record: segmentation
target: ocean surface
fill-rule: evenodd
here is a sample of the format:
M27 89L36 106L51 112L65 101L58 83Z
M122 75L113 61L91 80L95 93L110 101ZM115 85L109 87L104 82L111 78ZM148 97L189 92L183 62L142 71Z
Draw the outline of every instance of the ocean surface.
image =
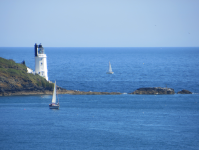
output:
M64 48L44 47L47 55L49 81L56 81L58 86L71 90L109 92L120 92L125 94L120 95L59 95L60 106L60 110L52 110L47 107L50 102L52 97L50 95L28 96L16 96L0 97L0 111L1 115L0 124L0 149L4 150L17 149L44 149L91 150L95 149L120 150L181 150L199 150L199 48L164 48L166 47L158 48ZM13 60L18 63L25 61L28 67L34 69L34 47L0 47L0 57ZM190 95L132 95L126 94L132 92L141 87L167 87L174 89L176 93L183 89L187 89L195 94ZM106 74L110 60L114 74Z

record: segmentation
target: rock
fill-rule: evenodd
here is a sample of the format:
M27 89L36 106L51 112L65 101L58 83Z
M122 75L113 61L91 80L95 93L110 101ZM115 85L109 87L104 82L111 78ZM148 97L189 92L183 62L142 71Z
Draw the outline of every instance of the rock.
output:
M151 95L156 94L175 94L174 89L170 88L166 88L156 87L149 87L145 88L140 88L135 91L131 93L128 94L153 94Z
M193 93L187 90L184 89L176 93L179 94L191 94Z

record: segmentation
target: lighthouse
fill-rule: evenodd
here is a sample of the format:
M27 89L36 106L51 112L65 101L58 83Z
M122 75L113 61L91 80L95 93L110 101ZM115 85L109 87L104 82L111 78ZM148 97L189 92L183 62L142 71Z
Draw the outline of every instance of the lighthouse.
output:
M38 46L35 42L35 48L34 46L35 50L34 48L35 52L35 73L36 73L43 77L48 81L48 77L47 62L47 57L44 51L44 47L43 49L41 42Z

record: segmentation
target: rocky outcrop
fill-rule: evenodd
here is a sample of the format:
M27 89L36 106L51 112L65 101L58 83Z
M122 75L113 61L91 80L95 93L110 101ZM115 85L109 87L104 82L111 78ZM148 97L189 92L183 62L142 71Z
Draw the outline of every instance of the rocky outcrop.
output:
M187 90L184 89L176 93L179 94L191 94L193 93Z
M140 88L135 91L131 93L128 94L147 94L151 95L156 94L175 94L174 89L170 88L166 88L156 87L148 87L144 88Z

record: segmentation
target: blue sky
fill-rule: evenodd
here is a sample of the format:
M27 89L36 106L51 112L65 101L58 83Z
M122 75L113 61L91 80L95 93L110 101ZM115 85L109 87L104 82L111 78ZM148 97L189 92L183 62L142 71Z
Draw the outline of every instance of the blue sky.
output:
M44 47L199 47L199 0L0 0L0 47L33 47L35 43L42 43Z

